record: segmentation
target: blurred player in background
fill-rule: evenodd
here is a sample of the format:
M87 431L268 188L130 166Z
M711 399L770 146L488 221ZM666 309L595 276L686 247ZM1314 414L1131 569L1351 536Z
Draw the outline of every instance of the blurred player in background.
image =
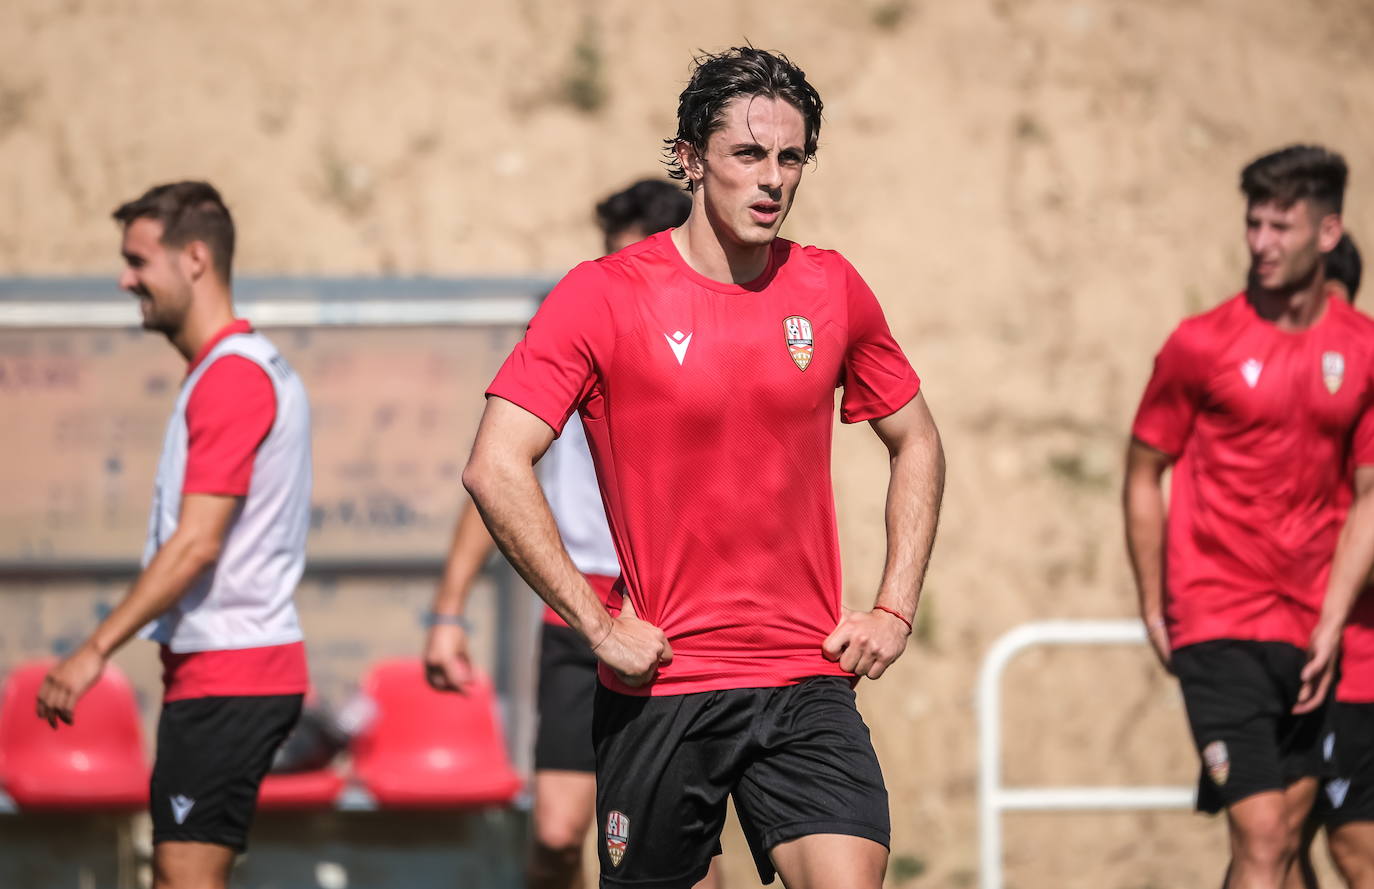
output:
M1326 826L1331 856L1350 889L1374 889L1374 596L1367 585L1356 601L1342 637L1340 677L1328 723L1329 733L1322 750L1332 772L1316 802L1314 823ZM1326 259L1327 283L1335 295L1354 304L1362 277L1362 261L1358 249L1347 232Z
M304 566L311 486L310 418L307 397L300 380L268 340L234 315L230 288L235 226L217 190L204 182L179 182L156 187L113 212L123 231L121 287L137 297L145 329L163 333L188 364L160 454L142 571L129 592L84 643L50 672L37 696L38 717L72 724L80 697L98 680L109 657L137 631L161 644L165 689L150 791L154 849L154 884L157 889L215 889L226 885L234 854L244 850L259 788L275 751L298 718L308 680L305 650L292 596Z
M1197 807L1207 812L1227 811L1231 841L1230 887L1279 887L1299 852L1302 830L1324 770L1321 755L1322 715L1345 619L1374 559L1374 387L1374 325L1326 287L1324 259L1342 238L1341 212L1348 167L1339 155L1319 147L1293 146L1258 158L1241 173L1251 265L1247 288L1217 308L1179 324L1160 352L1133 426L1124 493L1128 543L1149 638L1161 662L1178 676L1202 766ZM1172 465L1167 523L1161 476ZM1355 467L1355 500L1347 515L1352 460Z
M905 650L933 540L943 484L942 446L913 370L892 336L873 292L840 254L778 239L806 164L816 154L822 101L801 70L782 56L745 46L700 59L679 100L677 134L667 142L672 176L688 182L693 207L686 224L568 273L548 297L494 381L463 479L495 540L532 587L584 638L601 661L594 716L601 886L689 887L707 873L732 796L762 881L772 882L776 870L790 889L879 888L885 871L890 827L883 775L852 690L860 677L878 678ZM843 386L842 420L869 421L890 452L886 565L872 610L844 610L830 466L836 391ZM584 424L621 569L626 609L613 616L567 554L532 467L575 411Z
M1326 256L1325 265L1327 285L1334 290L1335 294L1353 305L1360 286L1362 275L1362 258L1360 252L1349 233L1345 232L1335 248Z
M552 608L546 608L541 636L534 786L534 839L528 871L530 889L571 889L582 886L582 847L595 813L595 755L592 743L592 708L596 677L596 659L587 642L566 624ZM574 414L537 465L540 484L571 559L604 603L619 605L619 594L611 591L620 571L582 424ZM460 515L443 579L435 595L425 651L426 673L430 684L438 690L460 691L471 676L465 608L474 580L495 546L475 507L469 501ZM604 239L604 252L610 255L655 233L683 224L691 208L691 199L675 185L663 180L643 180L610 196L596 206L596 218ZM709 875L703 885L715 885Z

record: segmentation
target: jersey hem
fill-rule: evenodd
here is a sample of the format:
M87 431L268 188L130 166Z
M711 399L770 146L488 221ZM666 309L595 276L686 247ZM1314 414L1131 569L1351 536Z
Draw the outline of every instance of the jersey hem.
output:
M1171 651L1175 652L1183 648L1208 642L1227 641L1287 644L1303 652L1307 650L1309 640L1305 639L1299 642L1291 638L1283 638L1260 634L1251 636L1229 633L1220 634L1191 634L1181 637L1180 641L1175 641L1171 634Z
M201 690L182 692L164 693L163 702L168 703L177 701L224 697L256 697L302 695L309 691L308 683L289 683L278 686L259 685L216 687L211 687Z
M921 391L921 382L917 380L911 393L898 401L895 399L882 405L875 404L856 410L847 412L841 411L841 422L845 424L852 424L886 418L896 413L913 401ZM886 404L896 404L889 409Z
M234 651L257 648L264 648L282 646L304 641L303 633L297 632L283 636L277 636L227 644L212 642L184 642L178 643L150 636L149 640L164 646L173 654L186 654L219 651Z
M241 487L235 486L230 490L230 486L210 484L202 484L194 483L192 484L184 485L182 491L183 495L190 494L201 494L223 496L246 497L250 489L246 486Z
M567 417L559 417L556 422L540 407L534 406L530 403L531 399L528 392L512 392L504 387L498 386L494 384L485 391L485 397L499 397L525 410L544 422L554 431L556 435L561 435L563 426L566 422Z
M602 663L598 663L598 681L603 687L618 694L636 697L664 697L718 691L770 688L778 688L797 685L811 678L832 677L849 679L851 686L857 685L859 677L836 667L833 671L809 672L793 676L779 676L757 679L757 674L704 678L656 680L644 686L632 687L622 682Z

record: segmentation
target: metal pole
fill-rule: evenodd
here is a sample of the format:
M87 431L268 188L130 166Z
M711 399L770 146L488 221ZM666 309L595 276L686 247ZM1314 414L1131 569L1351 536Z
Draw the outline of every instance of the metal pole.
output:
M979 868L981 889L1003 889L1001 811L1126 810L1144 808L1185 808L1192 804L1192 787L1051 787L1008 789L1001 787L1001 677L1007 665L1021 651L1038 645L1140 644L1147 640L1143 626L1136 620L1059 620L1026 623L1009 631L995 641L984 658L978 678L977 703L979 766Z

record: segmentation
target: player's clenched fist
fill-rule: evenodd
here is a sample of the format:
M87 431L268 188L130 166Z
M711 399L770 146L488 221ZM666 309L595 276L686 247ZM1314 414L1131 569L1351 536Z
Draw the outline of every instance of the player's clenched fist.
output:
M473 676L469 657L466 630L460 626L448 624L437 624L431 628L427 638L423 658L427 683L435 690L465 692Z
M653 679L660 664L670 664L674 656L666 635L656 626L632 616L623 614L613 619L609 633L592 647L594 652L627 686L640 687Z
M884 610L865 612L845 609L840 622L822 644L822 652L827 659L838 663L842 669L854 675L877 679L885 672L886 668L902 654L906 646L909 629L903 620Z

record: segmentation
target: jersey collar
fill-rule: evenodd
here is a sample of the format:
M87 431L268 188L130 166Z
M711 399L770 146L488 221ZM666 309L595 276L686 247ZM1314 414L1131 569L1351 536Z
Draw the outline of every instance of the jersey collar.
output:
M188 365L187 374L192 374L215 346L224 339L235 334L252 332L252 327L249 321L245 319L236 319L223 327L212 336Z

